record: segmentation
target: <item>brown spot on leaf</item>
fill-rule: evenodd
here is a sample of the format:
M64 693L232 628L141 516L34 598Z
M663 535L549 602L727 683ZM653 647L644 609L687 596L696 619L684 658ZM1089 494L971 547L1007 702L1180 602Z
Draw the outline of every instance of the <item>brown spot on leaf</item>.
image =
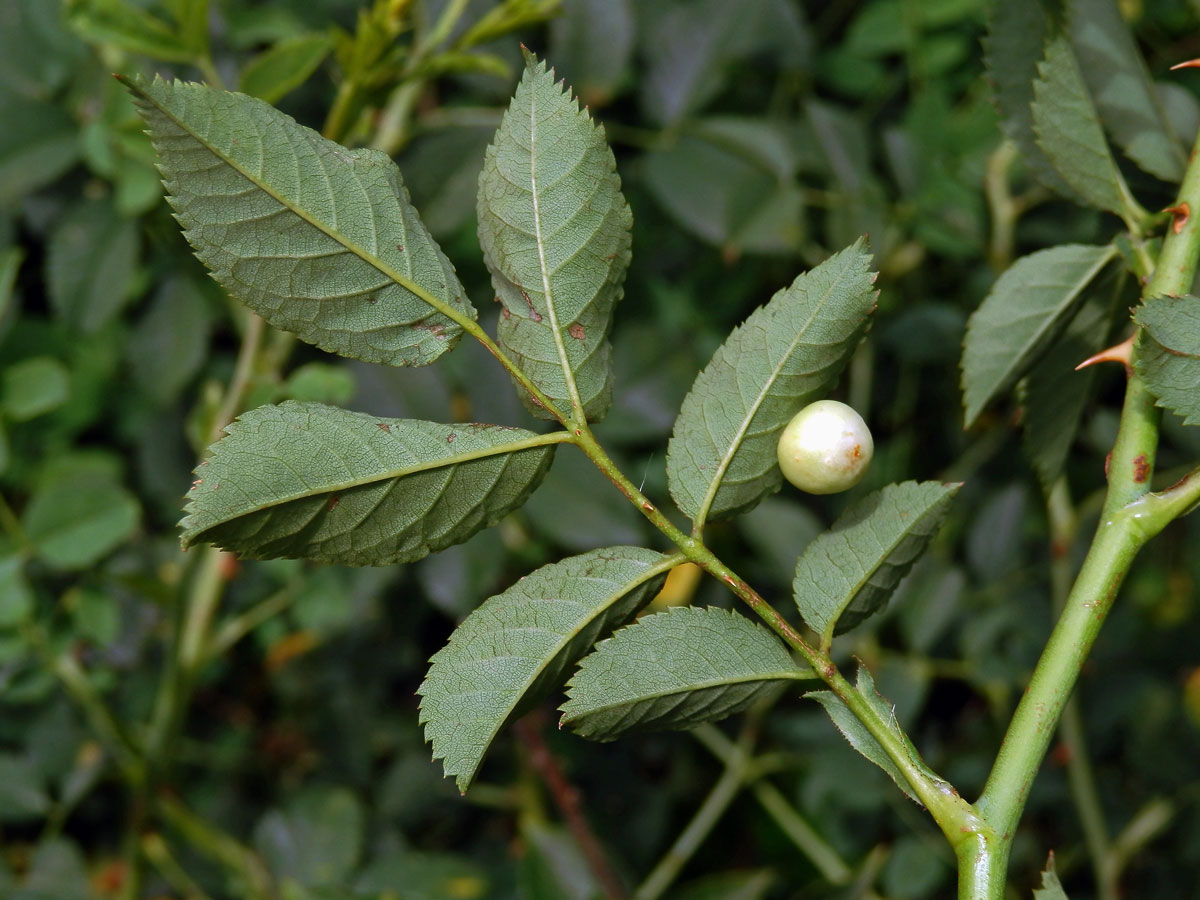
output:
M536 323L540 323L543 318L541 314L536 310L531 307L530 312L530 319Z
M328 511L333 511L340 502L340 496L334 494L329 497L326 506Z
M573 323L568 330L571 337L577 340L584 340L586 335L583 327L578 323Z
M447 443L453 443L456 438L456 433L452 432L447 436Z
M404 246L400 244L397 245L397 250L401 252L405 251L404 250Z
M381 423L377 423L377 427L381 430L387 433L390 433L390 424L379 422Z

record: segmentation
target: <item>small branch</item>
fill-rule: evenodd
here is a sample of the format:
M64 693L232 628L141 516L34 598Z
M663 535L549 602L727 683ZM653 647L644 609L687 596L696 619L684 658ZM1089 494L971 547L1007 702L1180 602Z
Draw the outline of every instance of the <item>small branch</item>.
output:
M213 442L220 438L225 427L233 420L240 410L252 375L265 328L265 321L254 312L249 311L233 374L212 427L209 442Z
M750 788L758 801L785 834L813 865L826 881L833 885L849 884L853 877L853 872L834 847L828 843L778 790L764 780L754 779ZM728 767L736 763L740 752L739 747L712 725L703 725L691 732L693 737ZM751 770L755 775L762 770L755 764Z
M686 826L666 853L634 893L633 900L658 900L678 877L682 870L714 828L745 783L749 771L753 744L757 734L755 717L748 716L732 752L721 758L724 770Z
M162 819L180 832L193 848L226 868L231 874L245 882L246 900L276 900L271 878L266 866L256 853L190 810L177 798L169 794L161 793L155 797L155 809Z
M584 814L578 789L569 782L559 763L542 738L541 728L544 723L544 715L536 713L519 720L514 726L515 737L525 748L529 762L545 784L576 842L579 846L593 874L609 900L622 900L626 895L624 889L608 861L607 856Z
M162 836L156 833L151 833L143 836L141 840L141 852L177 894L193 900L213 900L210 896L182 867L174 857Z

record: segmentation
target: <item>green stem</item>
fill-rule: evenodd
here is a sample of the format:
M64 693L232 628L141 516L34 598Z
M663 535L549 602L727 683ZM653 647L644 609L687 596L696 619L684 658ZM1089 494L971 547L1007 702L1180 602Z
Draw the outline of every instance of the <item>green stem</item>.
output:
M755 779L750 788L759 803L794 844L813 865L826 881L834 885L848 884L853 879L853 872L834 847L830 845L777 789L764 780ZM690 732L693 737L727 766L732 765L740 752L737 746L712 725L703 725ZM753 775L761 771L757 763L752 770Z
M221 657L235 644L260 625L287 609L294 601L297 591L291 587L285 587L269 596L249 609L224 623L213 635L208 643L205 655L209 660Z
M113 757L127 782L133 785L144 783L146 777L145 764L136 746L112 714L74 658L67 652L52 656L45 644L44 636L30 629L26 635L43 656L45 664L58 678L72 698L83 711L90 727Z
M1059 732L1066 755L1066 766L1069 786L1082 828L1099 900L1118 900L1119 894L1112 862L1108 831L1087 748L1085 727L1077 695L1071 694L1064 708ZM1070 550L1077 533L1077 519L1070 497L1066 478L1061 476L1047 496L1047 507L1050 530L1051 582L1055 613L1060 615L1066 604L1071 587L1073 573L1070 558Z
M149 733L148 756L156 767L166 766L181 728L185 710L190 698L196 671L203 659L208 630L223 592L224 582L221 570L223 552L211 546L206 546L191 578L176 633L174 647L168 658L167 669L161 681Z
M983 793L976 806L985 819L1007 843L1011 837L1064 706L1135 554L1151 535L1134 509L1124 509L1102 520L1087 556L1067 600L1066 608L1050 636L1027 689L1016 710Z
M144 835L141 842L141 851L176 893L194 900L213 900L182 867L174 857L161 835L153 833Z
M220 438L224 429L235 417L241 408L253 372L265 329L265 321L253 311L248 314L233 374L220 407L216 416L210 436L210 443Z
M1064 608L1036 666L1029 685L1017 707L976 808L1001 840L996 852L1005 859L1035 777L1079 674L1135 555L1147 541L1173 519L1200 503L1200 475L1194 472L1160 494L1149 493L1158 440L1159 411L1136 369L1137 345L1135 341L1118 435L1107 465L1108 489L1097 532ZM1167 233L1152 277L1142 296L1179 295L1190 289L1200 257L1200 224L1191 213L1178 217ZM1176 206L1181 209L1200 210L1200 153L1193 151ZM998 860L989 879L977 880L980 898L1002 898L1004 889L1004 860ZM968 867L960 863L963 882L971 878Z
M757 734L756 722L753 717L748 717L737 742L731 753L722 759L724 770L687 825L655 867L632 895L632 900L657 900L672 884L726 811L745 783L750 768L753 744Z
M276 900L268 870L262 861L254 852L191 811L175 797L167 794L159 794L155 799L155 809L162 819L180 832L195 849L223 866L232 874L246 883L244 895L249 900Z
M322 135L328 139L342 144L360 110L361 94L357 82L347 79L339 85L335 98L321 131Z

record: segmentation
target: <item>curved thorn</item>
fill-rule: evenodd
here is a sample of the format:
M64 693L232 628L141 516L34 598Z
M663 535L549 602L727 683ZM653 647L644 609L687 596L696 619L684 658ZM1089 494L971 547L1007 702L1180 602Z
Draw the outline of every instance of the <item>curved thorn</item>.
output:
M1183 228L1187 223L1190 216L1190 207L1186 202L1182 202L1176 205L1170 206L1163 209L1163 213L1170 213L1172 216L1172 229L1175 234L1180 234Z
M1173 71L1185 68L1200 68L1200 58L1197 58L1178 63L1169 68Z
M1136 332L1124 341L1112 347L1106 349L1090 357L1075 367L1076 371L1101 362L1121 362L1128 375L1131 370L1131 352L1136 334Z

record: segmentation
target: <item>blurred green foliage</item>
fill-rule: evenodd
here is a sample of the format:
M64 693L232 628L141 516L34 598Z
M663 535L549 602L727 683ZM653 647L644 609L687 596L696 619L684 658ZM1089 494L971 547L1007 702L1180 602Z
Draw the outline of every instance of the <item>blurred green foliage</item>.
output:
M1022 454L1015 408L988 411L964 433L956 372L965 320L1010 259L1050 243L1104 241L1118 223L1048 196L1003 147L980 58L983 0L804 2L797 0L469 0L312 0L5 0L0 18L0 895L25 900L121 897L591 898L601 890L517 738L504 737L469 797L460 797L431 761L417 724L415 686L457 620L531 568L584 548L651 541L647 525L578 455L562 454L531 503L496 528L410 567L352 570L281 561L227 566L212 659L200 668L172 752L148 773L120 749L145 746L175 660L179 609L205 573L201 552L181 553L175 528L191 471L217 420L248 320L204 274L169 216L142 123L111 71L209 79L259 95L337 139L394 153L418 208L480 306L490 291L475 234L475 185L485 149L518 75L520 41L545 55L605 126L634 215L633 263L613 334L617 374L614 412L595 430L649 496L665 499L664 444L688 384L729 330L784 283L866 232L882 273L879 318L837 395L868 415L878 447L864 490L911 478L966 481L944 532L889 606L842 648L866 661L924 756L966 793L976 793L1052 619L1047 559L1081 549L1051 546L1041 486ZM1143 554L1103 634L1078 691L1103 808L1113 832L1140 841L1124 880L1136 898L1190 897L1200 873L1200 647L1198 522L1193 516ZM819 707L787 695L764 722L756 747L777 763L762 781L817 829L848 868L839 887L803 856L760 792L741 794L686 871L679 899L838 896L857 878L892 899L948 896L954 862L929 823L836 733ZM721 770L711 753L686 734L650 735L598 747L545 728L544 740L571 780L622 884L635 885L668 848ZM249 379L243 406L294 398L344 404L379 415L527 423L508 381L473 344L420 371L342 362L271 332ZM770 598L787 596L796 555L848 502L783 493L732 526L713 525L710 541ZM1039 776L1015 853L1013 881L1026 896L1050 846L1071 897L1093 890L1060 747ZM1116 418L1117 375L1100 374L1066 467L1086 535L1096 514ZM1196 4L1122 3L1155 77L1195 52ZM1168 416L1159 467L1167 474L1200 451L1200 439ZM1172 113L1184 135L1197 130L1196 74L1174 76ZM1170 203L1169 188L1129 169L1140 195ZM696 602L728 604L719 584L701 582Z

